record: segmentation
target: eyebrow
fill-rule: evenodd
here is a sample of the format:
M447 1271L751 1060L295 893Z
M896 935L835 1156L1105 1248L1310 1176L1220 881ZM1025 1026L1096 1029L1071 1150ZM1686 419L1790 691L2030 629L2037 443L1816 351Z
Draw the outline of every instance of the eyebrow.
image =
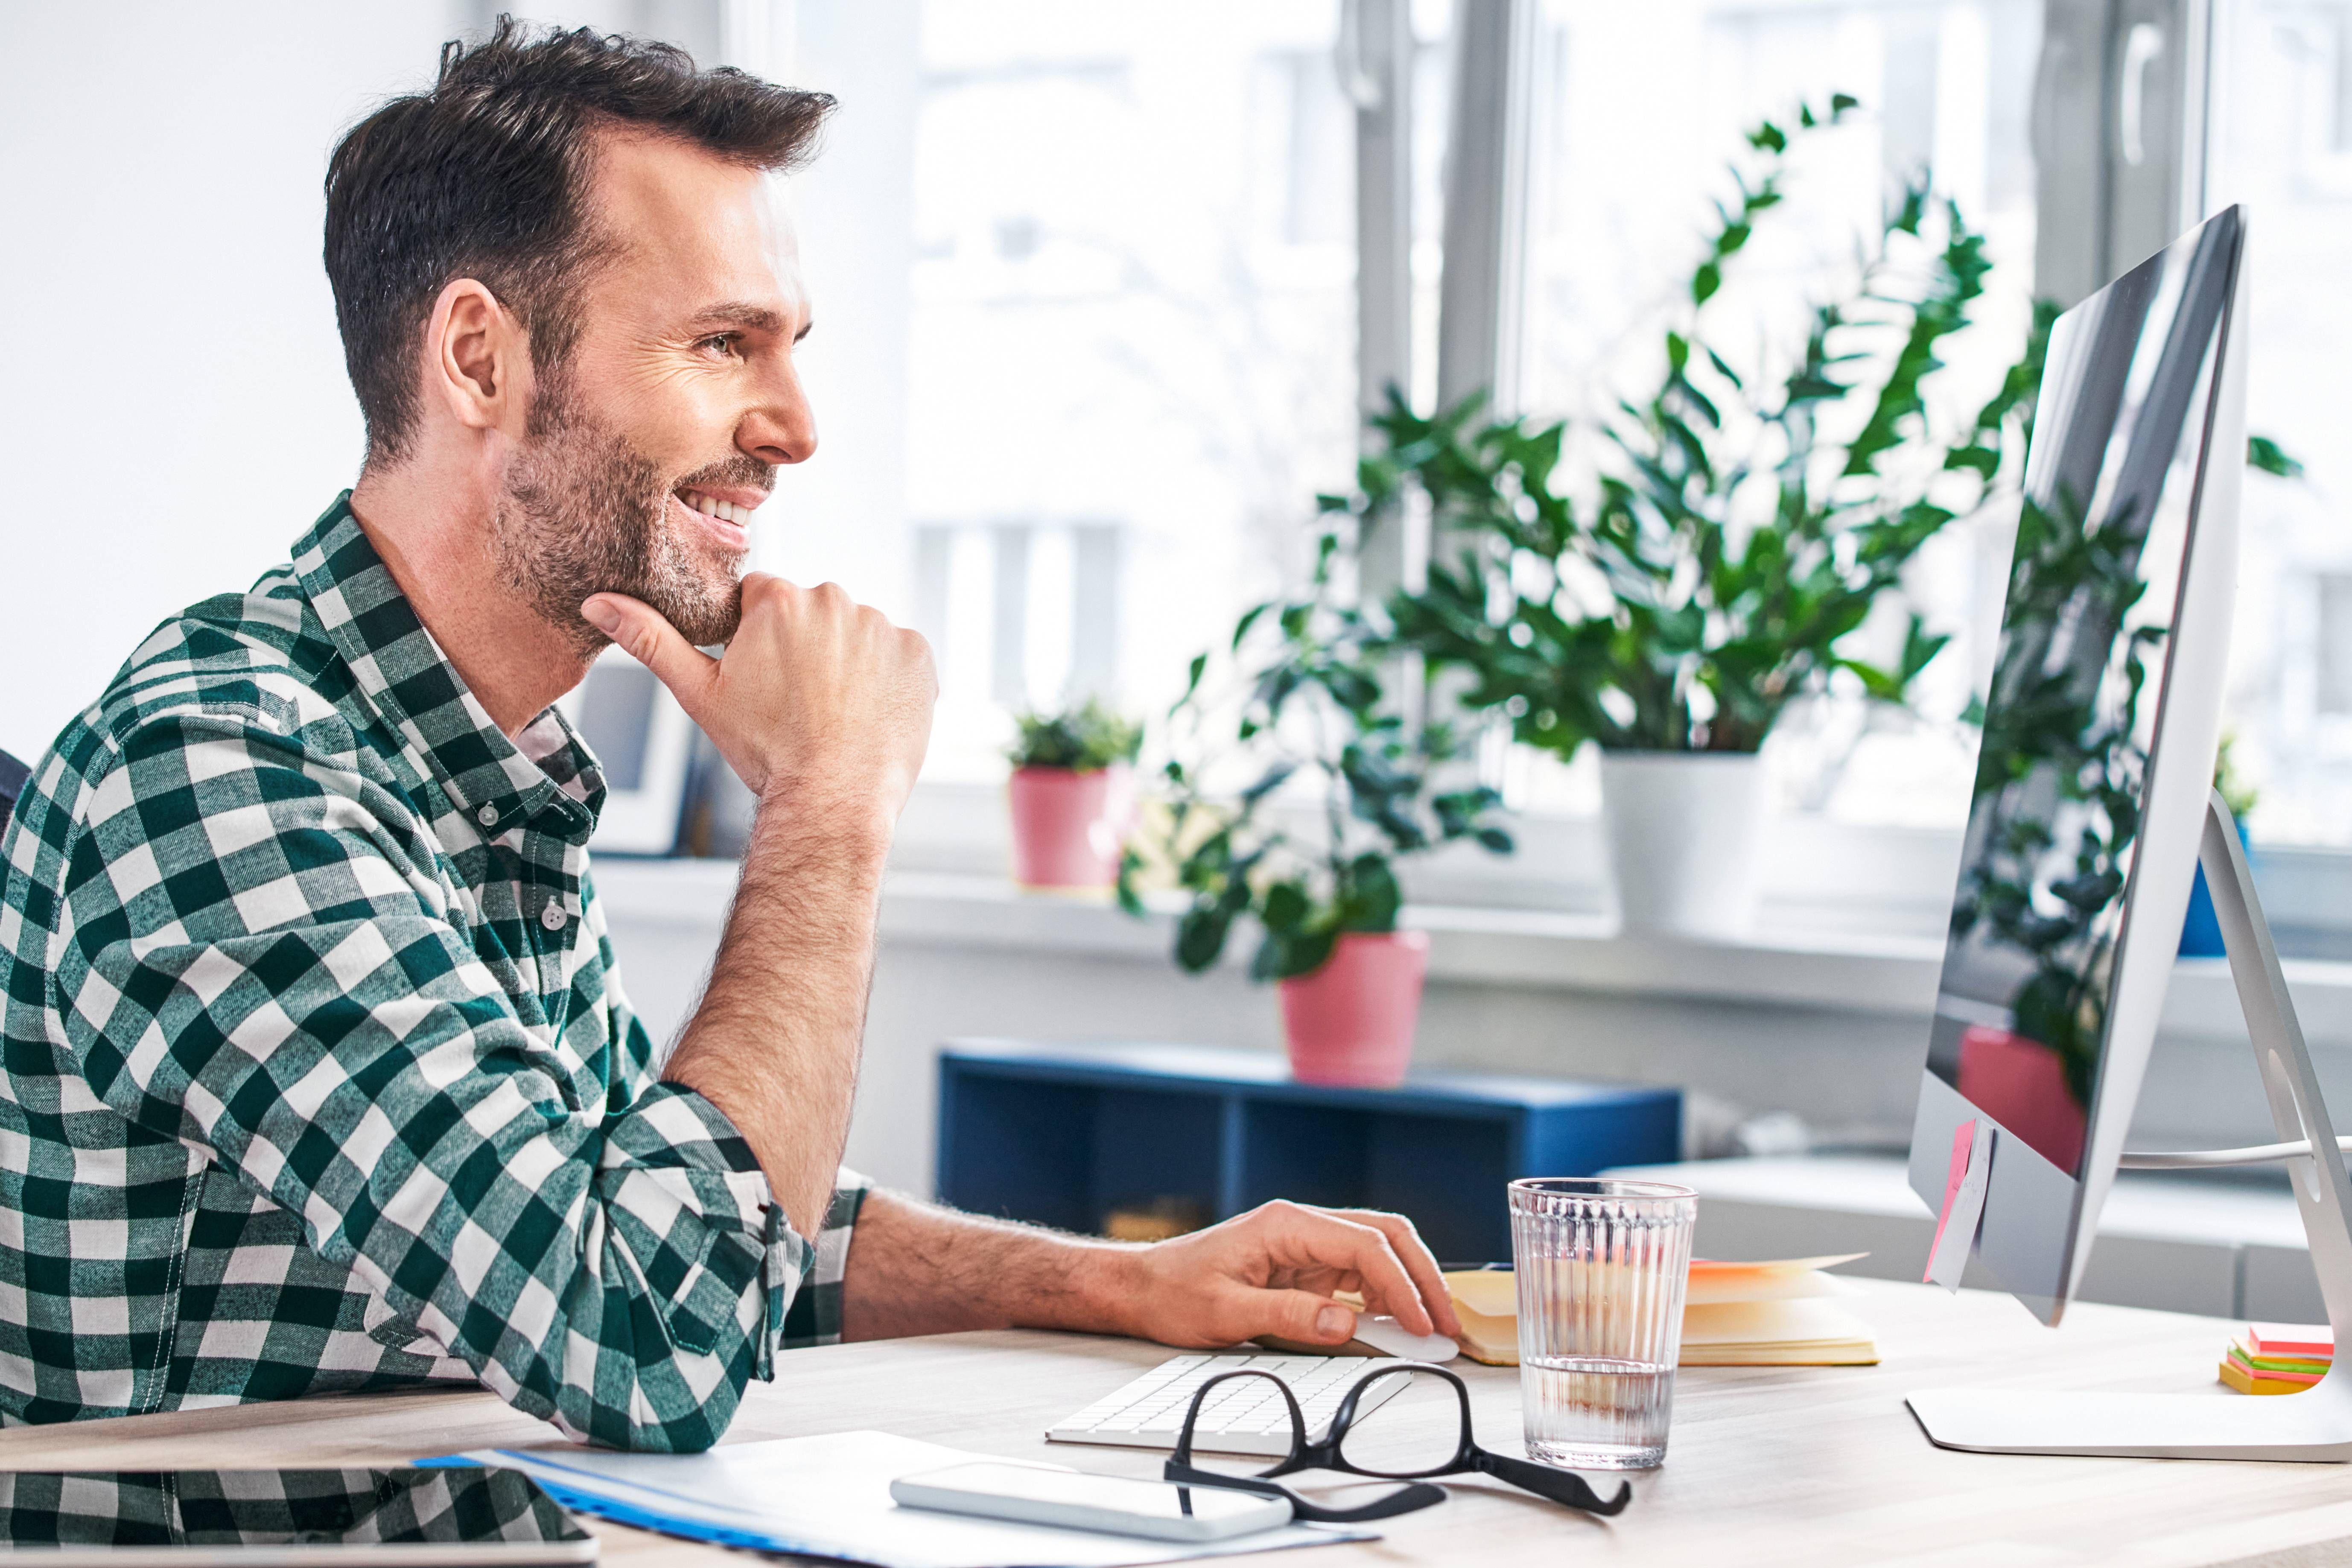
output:
M704 308L689 319L689 326L698 330L724 326L735 326L765 332L782 332L788 319L781 312L768 307L745 301L730 301ZM804 321L793 337L794 343L806 337L814 321Z

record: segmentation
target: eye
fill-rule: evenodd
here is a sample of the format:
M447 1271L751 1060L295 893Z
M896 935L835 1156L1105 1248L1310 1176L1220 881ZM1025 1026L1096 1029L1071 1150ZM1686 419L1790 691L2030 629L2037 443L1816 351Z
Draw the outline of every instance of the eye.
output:
M731 332L722 332L709 335L696 342L692 346L697 353L715 357L734 357L739 335Z

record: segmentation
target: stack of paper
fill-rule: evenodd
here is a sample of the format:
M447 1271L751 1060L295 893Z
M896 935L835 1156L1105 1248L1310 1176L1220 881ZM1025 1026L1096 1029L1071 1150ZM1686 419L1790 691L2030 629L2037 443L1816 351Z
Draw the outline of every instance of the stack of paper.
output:
M1823 1270L1866 1255L1742 1263L1693 1260L1686 1291L1680 1365L1832 1365L1876 1363L1879 1354L1868 1326L1829 1299L1848 1289ZM1508 1270L1454 1271L1446 1277L1463 1328L1462 1347L1475 1360L1496 1365L1517 1364L1515 1276Z
M1686 1293L1680 1364L1688 1365L1832 1365L1876 1363L1879 1355L1869 1327L1828 1299L1851 1289L1824 1270L1866 1256L1854 1254L1750 1264L1693 1259Z
M2327 1373L2333 1355L2332 1328L2326 1326L2252 1323L2231 1344L2218 1370L2221 1381L2242 1394L2278 1394L2296 1393L2315 1384Z
M622 1453L566 1447L486 1450L420 1462L427 1466L481 1465L521 1471L569 1510L667 1534L760 1552L835 1559L882 1568L998 1568L1006 1563L1048 1568L1114 1568L1379 1537L1362 1529L1297 1523L1211 1543L1182 1543L930 1511L895 1504L888 1488L896 1478L989 1457L870 1430L729 1445L698 1455Z
M1509 1269L1449 1271L1444 1275L1462 1329L1458 1342L1471 1359L1492 1365L1517 1365L1516 1275Z

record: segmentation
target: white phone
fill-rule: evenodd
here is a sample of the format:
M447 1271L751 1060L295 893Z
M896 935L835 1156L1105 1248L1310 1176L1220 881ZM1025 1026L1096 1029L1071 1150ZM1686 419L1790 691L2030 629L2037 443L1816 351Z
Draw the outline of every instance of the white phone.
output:
M1217 1541L1286 1525L1292 1519L1289 1500L1245 1491L1087 1474L1064 1468L1001 1462L971 1462L899 1478L891 1482L891 1496L905 1507L1185 1542Z

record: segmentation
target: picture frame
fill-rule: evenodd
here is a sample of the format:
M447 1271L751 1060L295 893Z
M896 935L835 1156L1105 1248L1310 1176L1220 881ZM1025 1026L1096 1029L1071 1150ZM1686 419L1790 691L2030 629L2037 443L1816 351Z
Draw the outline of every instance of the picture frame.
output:
M607 795L591 846L595 852L666 857L677 852L698 731L654 673L614 647L599 656L580 685L556 704L595 756L604 774Z

